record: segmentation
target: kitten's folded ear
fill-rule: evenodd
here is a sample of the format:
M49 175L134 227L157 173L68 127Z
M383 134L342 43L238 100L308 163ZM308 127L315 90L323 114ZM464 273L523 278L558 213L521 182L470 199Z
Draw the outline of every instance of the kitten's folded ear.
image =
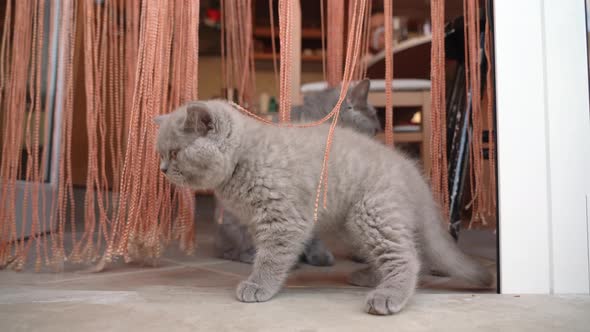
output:
M348 95L350 101L355 105L363 105L367 104L368 100L368 95L370 88L370 79L364 79L357 83L350 91Z
M206 104L198 102L187 104L186 109L186 117L184 123L184 130L188 132L193 132L197 133L202 136L206 135L209 130L213 129L212 119L211 115L208 110Z
M164 115L159 115L154 117L153 120L156 125L159 126L163 123L168 116L168 114L162 114Z

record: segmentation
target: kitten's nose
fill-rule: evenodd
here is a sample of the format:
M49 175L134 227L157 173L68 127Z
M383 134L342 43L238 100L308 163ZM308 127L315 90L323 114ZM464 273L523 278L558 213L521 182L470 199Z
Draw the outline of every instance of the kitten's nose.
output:
M168 169L169 163L169 162L165 160L161 160L160 165L160 171L164 173L165 174L166 174Z

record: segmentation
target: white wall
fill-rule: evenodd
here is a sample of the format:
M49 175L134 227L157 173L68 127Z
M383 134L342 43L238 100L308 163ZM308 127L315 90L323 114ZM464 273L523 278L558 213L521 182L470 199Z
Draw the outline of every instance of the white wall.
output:
M588 69L586 45L586 26L584 1L539 0L495 0L495 23L498 147L501 292L509 293L590 293L588 223L586 196L590 191L590 121L588 87Z
M590 192L590 121L588 89L588 66L586 44L585 1L568 1L544 0L545 29L546 97L546 106L550 178L552 239L550 239L553 257L553 279L552 290L556 293L589 293L590 287L588 272L588 238L586 212L586 194Z

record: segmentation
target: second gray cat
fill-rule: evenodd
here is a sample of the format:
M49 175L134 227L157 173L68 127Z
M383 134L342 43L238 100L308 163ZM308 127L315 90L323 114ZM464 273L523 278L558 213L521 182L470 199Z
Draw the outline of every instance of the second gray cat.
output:
M222 258L247 263L253 263L256 250L254 244L246 226L240 223L233 214L224 210L218 201L215 211L215 220L219 222L215 242L217 255ZM348 127L359 132L373 137L381 128L375 109L368 102L368 95L370 87L370 81L366 79L350 87L346 97L340 109L339 126ZM311 93L305 96L303 105L292 107L291 118L296 122L310 122L324 118L336 105L340 95L340 88L331 88L319 92ZM306 246L301 256L301 261L316 266L328 266L333 264L334 258L318 237L314 236Z

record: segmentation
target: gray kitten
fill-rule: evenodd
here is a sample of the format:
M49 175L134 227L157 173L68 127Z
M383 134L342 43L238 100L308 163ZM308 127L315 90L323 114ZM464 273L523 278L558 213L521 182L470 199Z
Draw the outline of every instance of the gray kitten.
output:
M161 156L160 169L173 184L197 189L214 188L215 196L251 231L257 250L251 275L239 284L235 293L241 302L265 302L278 292L315 229L344 230L369 263L369 267L352 274L350 282L359 285L377 285L366 298L366 311L373 314L386 315L400 312L414 292L422 265L479 286L488 286L493 280L490 273L458 249L442 225L439 211L428 186L415 164L400 153L348 128L336 128L329 164L327 208L319 210L318 223L313 220L315 195L324 155L324 143L328 133L328 125L305 128L281 128L263 124L243 114L224 100L192 102L154 120L160 125L156 147Z
M339 119L338 124L343 127L347 127L370 136L374 136L381 128L375 108L368 103L368 96L370 88L370 80L364 79L348 89L347 95L340 108ZM308 122L318 120L324 118L336 105L340 95L340 88L332 88L319 92L309 94L305 96L303 105L294 107L291 113L291 118L300 122Z
M215 211L215 220L222 222L218 225L215 243L218 257L248 263L253 263L256 251L246 225L240 224L236 217L227 211L223 211L221 204L217 204ZM374 136L380 129L380 124L375 109L368 102L368 95L370 87L370 81L366 78L348 89L347 95L340 109L339 125L351 128L367 135ZM332 88L322 91L309 94L305 96L303 105L294 107L291 113L292 119L296 122L309 122L324 118L336 105L340 95L340 88ZM333 264L334 260L332 253L328 251L320 239L315 236L306 245L301 257L301 261L317 266L329 266Z

